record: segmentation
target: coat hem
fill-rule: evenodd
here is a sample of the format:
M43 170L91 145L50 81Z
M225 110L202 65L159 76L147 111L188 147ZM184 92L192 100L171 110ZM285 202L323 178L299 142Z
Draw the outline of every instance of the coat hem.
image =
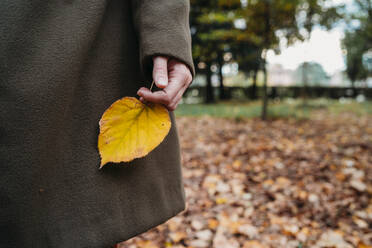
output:
M186 206L185 202L184 202L182 207L179 208L173 212L169 215L163 218L161 218L156 222L153 224L149 226L144 227L138 231L131 234L127 237L125 238L114 239L111 243L104 247L115 247L115 245L121 243L125 242L129 240L154 228L162 224L163 224L172 218L176 216L186 210Z

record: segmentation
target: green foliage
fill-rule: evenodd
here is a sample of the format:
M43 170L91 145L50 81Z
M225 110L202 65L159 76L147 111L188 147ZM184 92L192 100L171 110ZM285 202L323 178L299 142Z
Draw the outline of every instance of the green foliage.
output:
M265 76L264 87L266 83L266 58L267 50L272 49L276 52L280 52L280 42L284 39L286 44L291 46L295 41L307 39L314 25L322 25L326 27L331 27L335 21L341 16L336 7L326 5L327 0L247 0L243 1L235 0L191 0L190 20L192 35L194 61L198 72L206 74L207 81L206 92L206 102L213 102L213 89L211 81L211 68L217 68L220 81L220 98L223 99L223 84L221 68L227 62L238 62L239 70L254 78L258 70L262 70ZM264 93L264 100L263 116L265 116L267 103ZM252 87L252 99L255 95L255 83ZM232 55L227 60L224 54Z
M346 32L344 37L343 44L346 50L346 62L347 68L346 72L353 85L356 80L360 80L366 78L367 72L364 67L362 61L363 54L365 50L364 39L360 31L356 31L352 32Z
M352 23L358 22L357 28L349 28L345 33L345 37L343 41L343 45L346 51L346 56L347 74L353 84L357 80L362 80L372 75L371 65L367 66L363 61L363 56L368 53L371 53L372 49L372 4L370 0L354 0L357 7L357 11L349 16L349 21ZM371 63L369 60L367 63Z
M227 40L233 39L235 36L231 31L235 17L233 12L225 10L226 7L230 1L206 0L199 1L195 0L191 0L190 24L191 28L193 43L193 54L196 64L200 62L211 63L217 60L218 52L223 51L225 46L228 45Z
M244 71L257 70L257 63L261 58L261 54L264 49L273 49L279 53L279 44L280 38L284 38L288 46L296 41L307 38L314 25L322 25L326 27L330 27L341 17L339 7L329 6L326 5L326 0L249 0L242 2L238 0L191 0L190 25L191 23L193 43L194 48L193 53L196 62L216 62L218 52L231 52L234 60L236 60ZM238 20L242 24L239 26L235 25Z

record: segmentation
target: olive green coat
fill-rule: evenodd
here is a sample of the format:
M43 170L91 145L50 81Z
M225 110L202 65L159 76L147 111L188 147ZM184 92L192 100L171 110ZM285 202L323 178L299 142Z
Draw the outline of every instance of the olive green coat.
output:
M194 76L194 68L192 63L190 33L188 24L189 3L185 0L0 0L0 248L103 248L128 239L162 223L185 209L185 198L182 177L178 136L173 114L171 112L172 128L162 144L144 158L138 159L130 163L109 164L99 171L100 157L97 149L98 123L104 111L116 100L124 96L135 96L138 89L151 83L152 56L157 54L175 57L188 65Z

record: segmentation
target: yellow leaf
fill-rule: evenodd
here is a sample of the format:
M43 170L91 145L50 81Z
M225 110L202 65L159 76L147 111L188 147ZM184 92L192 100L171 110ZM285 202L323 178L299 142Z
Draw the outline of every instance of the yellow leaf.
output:
M154 243L155 242L149 241L139 240L141 241L137 242L138 247L145 248L159 248L159 246Z
M160 104L150 103L145 104L133 97L125 97L113 103L104 113L99 121L100 131L98 139L98 147L101 158L101 169L107 162L129 162L136 158L144 157L161 143L168 133L171 127L171 123L168 111L165 107Z
M235 160L232 165L234 169L240 169L240 168L242 164L243 163L239 160Z
M215 219L209 219L208 221L208 225L209 229L213 229L214 230L218 227L219 223L219 221Z
M219 197L216 199L216 203L219 204L225 204L227 201L227 199L223 197Z
M165 247L173 247L172 243L170 242L165 242Z
M372 248L372 246L363 244L364 243L360 243L358 246L358 248Z
M259 242L255 240L249 240L251 241L247 241L243 244L243 248L264 248L267 246L265 246Z

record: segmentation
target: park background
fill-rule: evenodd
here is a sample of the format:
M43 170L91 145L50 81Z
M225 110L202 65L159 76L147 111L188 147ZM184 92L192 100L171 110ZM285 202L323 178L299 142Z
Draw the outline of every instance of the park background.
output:
M372 26L372 2L368 0L191 0L190 23L193 46L193 56L197 74L176 111L182 154L183 175L187 202L185 211L143 234L119 245L120 247L231 248L301 247L372 248Z

